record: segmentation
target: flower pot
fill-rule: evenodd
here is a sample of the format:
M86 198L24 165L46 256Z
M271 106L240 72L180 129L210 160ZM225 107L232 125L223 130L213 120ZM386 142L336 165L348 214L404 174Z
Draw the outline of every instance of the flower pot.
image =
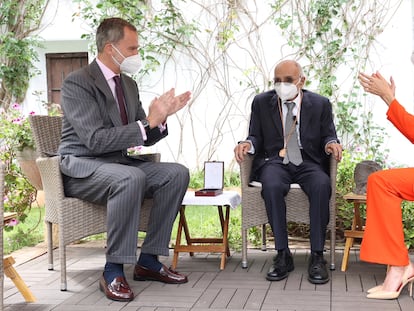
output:
M33 187L34 187L38 190L42 190L42 183L40 173L37 166L36 161L38 155L35 149L29 148L25 148L21 151L18 151L16 155L17 156L17 160L22 171Z

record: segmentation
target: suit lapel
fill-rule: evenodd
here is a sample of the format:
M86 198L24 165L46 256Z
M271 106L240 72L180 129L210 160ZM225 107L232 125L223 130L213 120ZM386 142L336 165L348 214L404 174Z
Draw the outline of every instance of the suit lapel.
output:
M128 78L124 75L121 75L122 86L124 93L127 112L128 121L131 122L131 121L135 121L136 109L137 96L138 96L134 90L136 89L136 85L131 85L133 82L133 80Z
M115 126L119 126L122 125L122 122L117 104L117 103L105 78L96 61L94 60L90 66L90 70L91 74L94 78L96 87L103 93L104 99L102 103L105 107L105 109L108 113L109 117Z
M280 106L279 108L280 102L279 104L278 96L275 94L271 99L270 103L271 107L271 116L273 123L276 128L279 135L282 136L284 135L283 132L282 122L280 114L281 108Z
M311 123L312 117L312 112L311 114L312 108L312 103L309 101L307 95L306 97L306 92L303 92L303 96L301 105L300 114L300 130L301 136L304 134Z

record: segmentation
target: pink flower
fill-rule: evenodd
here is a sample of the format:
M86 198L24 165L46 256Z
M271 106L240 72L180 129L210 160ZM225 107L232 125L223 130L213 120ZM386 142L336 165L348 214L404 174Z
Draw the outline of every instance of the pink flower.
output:
M19 117L20 118L16 118L12 120L12 123L19 125L23 125L22 124L24 121L24 119Z
M17 219L13 219L9 220L6 224L5 222L5 226L10 227L16 226L19 222Z
M13 109L17 110L21 110L21 105L18 103L14 103L12 106Z

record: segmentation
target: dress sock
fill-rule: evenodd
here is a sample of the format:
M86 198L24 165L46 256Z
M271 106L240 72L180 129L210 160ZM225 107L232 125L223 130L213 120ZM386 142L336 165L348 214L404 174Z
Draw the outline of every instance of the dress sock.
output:
M153 271L157 271L157 272L161 269L162 265L159 261L157 255L149 254L145 253L141 253L137 263L142 266L148 269Z
M123 264L113 263L108 262L105 264L104 271L104 277L107 283L109 283L113 281L113 279L120 276L124 277Z

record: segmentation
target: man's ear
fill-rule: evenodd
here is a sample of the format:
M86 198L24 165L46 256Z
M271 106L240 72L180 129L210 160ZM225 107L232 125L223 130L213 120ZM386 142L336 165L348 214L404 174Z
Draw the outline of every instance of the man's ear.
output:
M112 55L113 51L113 48L111 43L107 43L106 45L105 43L104 50L103 52L106 54L111 55Z

